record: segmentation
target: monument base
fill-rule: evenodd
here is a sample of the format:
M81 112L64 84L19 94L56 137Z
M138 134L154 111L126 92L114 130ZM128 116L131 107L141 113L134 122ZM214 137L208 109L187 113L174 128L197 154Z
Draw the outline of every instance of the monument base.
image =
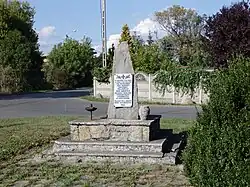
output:
M179 149L183 141L180 134L172 134L171 130L160 129L160 116L149 115L149 120L133 120L107 119L88 121L76 120L69 122L71 129L71 135L67 137L55 141L52 151L52 156L60 160L71 160L76 162L93 161L104 161L117 162L142 163L177 164Z
M139 142L148 142L153 140L156 138L156 134L160 127L160 116L152 116L150 120L135 120L113 119L103 119L90 121L86 121L76 120L69 122L70 126L71 136L71 141L84 141L88 140L97 141L116 141Z
M129 142L107 141L74 141L70 140L70 137L66 137L56 141L55 142L52 150L53 156L55 159L63 161L80 162L92 161L97 162L103 162L128 163L132 164L135 163L163 164L176 165L178 151L174 151L167 153L163 154L163 148L166 141L165 139L156 140L149 142ZM177 148L179 145L176 144Z

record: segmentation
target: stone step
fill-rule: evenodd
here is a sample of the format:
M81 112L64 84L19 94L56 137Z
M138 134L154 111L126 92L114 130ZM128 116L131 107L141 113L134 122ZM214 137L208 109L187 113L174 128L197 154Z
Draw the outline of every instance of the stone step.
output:
M55 141L53 148L54 152L61 151L105 151L124 152L128 151L137 152L147 152L158 153L162 153L162 145L165 140L164 139L152 141L150 142L128 142L108 141L72 141L68 139L70 138L66 138Z
M176 164L176 154L178 153L173 152L165 154L163 158L161 153L145 152L137 153L139 152L128 151L124 152L96 151L91 152L77 151L58 151L60 152L55 152L54 155L59 157L62 161L62 159L70 160L72 162L79 162L94 161L103 162L108 161L116 163L140 163L161 164L172 164L170 165Z

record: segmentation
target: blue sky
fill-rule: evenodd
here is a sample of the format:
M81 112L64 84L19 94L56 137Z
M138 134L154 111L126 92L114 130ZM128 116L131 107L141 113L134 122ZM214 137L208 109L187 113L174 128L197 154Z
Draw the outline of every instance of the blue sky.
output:
M41 49L47 54L53 45L63 40L66 34L74 38L79 39L86 35L91 38L94 46L98 46L101 42L100 29L100 0L27 0L36 9L35 24L35 28L39 33ZM131 29L137 30L143 32L148 29L153 30L150 28L153 23L150 19L153 15L155 11L158 11L175 4L181 5L187 8L194 8L201 14L205 13L209 15L216 13L223 5L230 5L233 0L212 0L208 1L198 0L107 0L107 35L110 40L116 40L121 30L122 25L126 23L130 26ZM71 31L76 30L76 33Z

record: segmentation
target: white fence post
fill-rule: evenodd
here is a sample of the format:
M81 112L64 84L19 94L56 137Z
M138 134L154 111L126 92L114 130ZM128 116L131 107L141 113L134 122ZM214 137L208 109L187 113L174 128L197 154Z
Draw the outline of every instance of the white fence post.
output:
M200 82L199 89L199 104L202 104L202 87Z
M151 89L152 91L151 78L151 74L148 74L148 94L149 92L148 99L151 100L152 98L152 93Z
M97 78L93 77L93 94L95 98L96 96L96 79Z
M176 102L175 91L175 87L173 87L173 99L172 97L173 100L172 101L174 105Z

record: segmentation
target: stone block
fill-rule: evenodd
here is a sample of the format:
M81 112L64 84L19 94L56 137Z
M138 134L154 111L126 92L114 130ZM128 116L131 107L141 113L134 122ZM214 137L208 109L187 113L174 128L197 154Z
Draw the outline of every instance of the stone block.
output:
M109 139L110 135L109 134L109 130L106 126L102 125L97 125L93 126L89 126L90 134L91 139Z
M80 140L79 137L79 127L77 126L72 125L70 126L70 130L71 140L74 141L79 141Z
M129 141L144 141L143 139L143 135L142 131L143 133L143 128L144 128L146 127L138 126L131 126L129 130L130 130L130 134L128 142Z
M142 139L146 140L149 139L150 139L150 129L148 128L143 128L142 133Z
M87 126L79 126L79 141L90 140L91 139L90 128Z
M71 129L71 136L72 140L80 141L91 140L96 140L117 141L148 142L154 139L155 132L156 132L159 126L159 121L157 118L152 120L134 120L112 119L104 119L92 121L74 121L70 122Z

